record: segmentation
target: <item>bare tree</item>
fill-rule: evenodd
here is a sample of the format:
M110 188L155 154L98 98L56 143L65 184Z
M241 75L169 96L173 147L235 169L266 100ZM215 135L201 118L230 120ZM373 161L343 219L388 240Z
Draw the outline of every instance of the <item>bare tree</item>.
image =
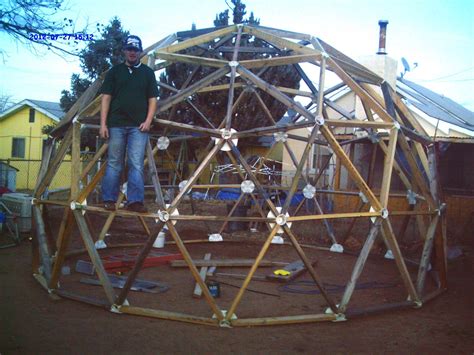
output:
M72 50L79 42L79 34L84 35L83 31L75 32L74 21L65 17L58 22L57 19L66 9L64 5L64 0L4 0L0 2L0 31L5 33L35 53L41 47L46 48L58 54L67 54L77 56L78 54L77 50ZM0 53L4 54L1 49Z
M5 93L0 93L0 114L7 109L13 104L12 99L12 95L4 94Z

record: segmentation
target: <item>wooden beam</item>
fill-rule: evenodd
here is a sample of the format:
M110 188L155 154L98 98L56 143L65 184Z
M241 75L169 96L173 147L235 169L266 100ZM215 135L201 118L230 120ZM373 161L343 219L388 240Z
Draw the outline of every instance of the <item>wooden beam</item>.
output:
M419 296L416 291L414 286L402 255L391 225L389 218L382 220L383 235L386 243L392 252L398 269L406 288L412 302L419 302L420 300Z
M254 259L237 259L233 258L229 259L194 259L193 262L196 267L249 267L253 265L255 261ZM266 260L261 260L259 266L262 267L266 267L285 266L289 263L283 262L277 262ZM171 267L178 268L187 267L188 265L185 260L174 260L170 263Z
M35 236L37 240L40 259L41 265L43 269L42 273L47 282L51 279L51 257L49 249L47 243L47 239L43 220L40 207L37 205L32 205L32 211L34 220L35 228Z
M198 317L181 313L158 310L147 308L127 306L120 306L120 312L135 315L155 318L169 320L180 321L188 323L198 324L202 325L219 326L218 320L209 318L202 317Z
M390 129L394 127L393 123L388 122L374 121L364 121L352 119L352 120L329 119L325 120L325 122L328 126L335 127L359 128L385 129Z
M239 61L239 64L243 66L248 69L260 68L265 67L281 66L299 63L307 62L313 60L319 60L322 56L318 53L314 53L312 54L303 54L287 56L282 56L270 58L257 59L253 60L247 60Z
M208 33L180 42L176 44L164 47L159 50L162 52L175 53L182 50L205 43L209 42L217 38L219 38L236 31L238 26L233 25Z
M336 314L315 314L313 315L299 315L289 316L273 317L251 318L241 318L231 321L232 326L236 326L250 327L255 326L278 325L291 324L310 323L328 321L336 321Z
M342 165L346 168L349 174L358 187L361 192L365 195L370 202L373 208L377 211L379 211L383 208L380 202L379 202L358 171L347 156L343 149L337 141L331 131L325 125L320 127L321 132L331 146L335 153L341 161Z
M361 100L365 101L368 106L385 122L393 122L393 119L377 101L373 98L358 84L334 61L330 56L327 60L328 65L360 98Z
M78 225L80 234L92 263L93 263L95 270L106 295L107 299L111 305L115 304L115 295L111 284L107 274L95 246L81 211L75 210L73 212L77 225Z
M418 271L417 284L417 291L420 297L422 297L423 291L425 284L426 275L432 254L432 250L433 244L434 239L439 220L439 215L435 215L435 216L432 220L430 225L428 229L427 235L426 235L419 267Z
M279 37L258 28L252 27L244 24L244 33L247 33L253 35L258 38L262 39L280 49L281 50L291 50L298 54L311 54L320 53L319 51L311 49L299 44L295 43Z
M394 160L397 143L398 129L392 127L390 134L389 142L387 151L385 155L381 189L380 196L380 201L382 206L386 209L388 208L388 203L390 191Z
M279 225L275 224L272 230L269 234L267 238L255 260L249 272L237 294L232 302L226 315L225 319L230 322L232 317L234 314L242 298L245 291L252 279L256 271L267 251L270 245L273 238L276 234L280 227Z
M228 67L224 67L217 70L210 74L204 78L183 90L180 91L175 95L159 101L158 106L157 113L163 112L175 104L183 100L196 92L200 89L210 84L225 75L229 71Z
M379 232L381 223L380 219L379 217L371 227L365 242L352 271L351 278L347 284L338 310L340 313L344 313L355 289L356 284L362 272L372 247Z
M160 59L175 63L178 62L204 66L209 67L222 68L228 65L227 61L211 58L201 57L189 55L179 54L174 53L172 54L162 51L156 52L156 56Z
M201 298L202 296L202 291L201 286L197 283L196 282L195 287L193 293L193 297L196 298ZM204 283L205 282L207 274L208 268L210 267L206 266L202 266L199 272L199 274ZM204 260L210 260L211 258L211 253L206 253L204 257Z
M266 82L247 69L240 66L236 69L242 76L273 97L284 104L288 107L291 108L305 117L310 121L314 121L314 115L309 111L304 108L300 103L293 100L279 91L276 87Z
M174 226L171 222L168 222L167 225L170 232L175 242L191 272L198 285L200 286L206 300L210 306L216 317L220 321L224 321L224 314L216 303L209 290L201 278L197 269L191 257L179 235Z
M37 184L35 193L34 197L39 198L47 188L51 182L63 160L68 150L71 145L72 139L72 126L66 133L62 141L60 146L57 150L55 155L53 159L50 163L47 171L42 180Z

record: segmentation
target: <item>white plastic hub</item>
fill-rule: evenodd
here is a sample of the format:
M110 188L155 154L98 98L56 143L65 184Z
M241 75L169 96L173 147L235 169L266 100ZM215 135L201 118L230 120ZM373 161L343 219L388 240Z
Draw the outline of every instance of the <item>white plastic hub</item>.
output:
M170 142L169 138L165 136L162 136L158 138L157 143L157 148L160 150L166 150L169 146Z
M273 135L276 142L286 142L288 137L288 134L285 132L275 132Z
M315 122L320 126L324 125L325 121L323 116L316 116L315 118Z
M97 240L95 243L95 248L96 250L103 249L107 248L107 246L104 240Z
M392 252L389 248L384 256L385 259L393 260L394 258L393 252Z
M211 137L215 141L215 145L220 143L222 139L227 140L231 139L232 135L237 132L235 129L231 128L230 130L222 129L220 130L222 138ZM222 146L221 151L230 151L231 147L226 143ZM234 138L236 139L232 139L232 143L237 146L238 142L238 138Z
M272 240L271 243L272 244L284 244L284 240L282 236L280 235L275 235Z
M159 210L157 211L158 217L155 221L157 223L160 221L166 223L170 218L170 216L178 216L179 214L179 212L177 208L170 214L169 213L169 212L165 210ZM174 226L177 222L177 220L173 220L172 223ZM170 206L170 204L166 204L165 207L168 209ZM167 229L165 225L164 229Z
M280 213L278 216L275 216L271 210L270 210L267 215L268 218L275 218L276 220L275 219L276 224L282 226L286 224L290 228L291 228L292 222L287 222L287 220L289 216L288 212L284 215ZM277 232L277 233L282 234L284 233L284 229L280 227ZM269 222L270 227L273 228L275 225L275 223ZM282 211L282 207L276 207L277 211L280 212Z
M315 196L316 190L315 186L311 185L312 184L307 184L303 189L303 194L305 198L310 199L311 199Z
M218 233L213 233L215 234L209 234L209 239L208 237L209 242L222 242L223 240L223 239L222 235Z
M370 218L373 224L374 222L375 224L376 218L376 217L370 217ZM375 209L371 206L369 210L369 212L375 212Z
M342 253L344 252L344 249L342 245L337 243L335 243L331 246L330 250L331 252Z
M255 189L255 184L250 180L246 180L241 183L241 189L243 193L252 193Z

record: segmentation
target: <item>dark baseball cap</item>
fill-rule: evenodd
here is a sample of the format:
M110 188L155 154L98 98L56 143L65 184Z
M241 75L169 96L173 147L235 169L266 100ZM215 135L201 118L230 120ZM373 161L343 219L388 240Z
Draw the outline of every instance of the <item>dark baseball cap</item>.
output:
M124 42L123 48L126 49L138 49L136 50L142 51L142 43L141 39L137 36L133 35L129 35Z

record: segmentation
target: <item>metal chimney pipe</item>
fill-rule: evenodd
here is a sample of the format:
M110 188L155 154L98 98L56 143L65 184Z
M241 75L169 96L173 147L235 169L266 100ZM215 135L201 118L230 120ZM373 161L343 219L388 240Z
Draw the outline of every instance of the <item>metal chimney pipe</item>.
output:
M387 26L389 22L388 20L380 20L378 23L380 28L379 35L379 48L377 54L381 55L385 55L387 54L386 49L386 34Z

